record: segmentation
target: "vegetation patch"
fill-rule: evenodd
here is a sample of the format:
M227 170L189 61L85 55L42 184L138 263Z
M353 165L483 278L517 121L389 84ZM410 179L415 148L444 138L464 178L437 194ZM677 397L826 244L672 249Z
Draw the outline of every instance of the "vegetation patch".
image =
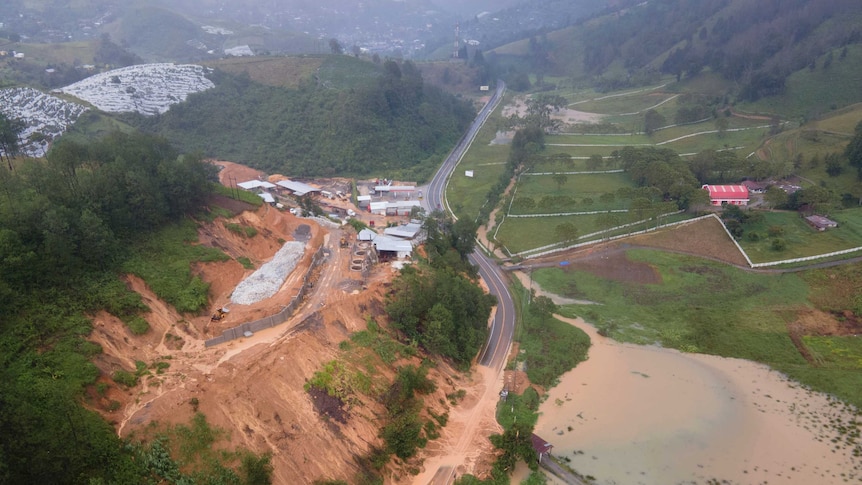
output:
M252 238L257 235L258 232L256 228L250 226L246 226L241 224L225 222L224 225L226 229L233 233L241 236L247 238Z
M126 271L141 277L160 298L174 306L180 312L195 312L207 305L209 284L191 272L191 263L196 262L225 261L230 258L218 249L189 244L197 239L196 227L191 221L168 226L155 233L136 242L134 254L123 266Z
M809 364L792 341L787 325L794 320L804 302L813 301L822 307L829 300L825 290L817 290L816 281L829 278L829 269L801 273L758 274L691 257L644 250L630 250L627 255L633 260L649 262L661 275L661 283L648 285L627 283L576 270L568 272L558 269L534 270L533 277L543 288L562 295L574 287L584 298L600 303L595 305L570 305L561 308L561 313L571 317L581 316L598 326L601 333L622 341L644 344L659 344L681 350L741 358L765 363L814 389L833 394L855 405L862 404L858 374L842 368ZM833 304L843 306L849 299L831 299ZM855 266L846 270L848 276L859 270Z

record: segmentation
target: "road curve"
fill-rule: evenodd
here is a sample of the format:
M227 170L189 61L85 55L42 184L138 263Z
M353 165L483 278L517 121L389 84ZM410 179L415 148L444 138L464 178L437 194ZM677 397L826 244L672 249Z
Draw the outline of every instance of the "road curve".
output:
M479 276L486 282L490 292L498 301L496 314L489 333L489 338L479 357L479 364L499 370L503 367L514 334L515 320L514 303L503 278L501 269L478 248L469 257L470 262L478 267ZM441 209L452 214L444 195L448 180L479 131L501 100L505 91L505 83L498 80L496 89L491 98L481 110L469 128L435 174L428 186L425 202L427 210Z

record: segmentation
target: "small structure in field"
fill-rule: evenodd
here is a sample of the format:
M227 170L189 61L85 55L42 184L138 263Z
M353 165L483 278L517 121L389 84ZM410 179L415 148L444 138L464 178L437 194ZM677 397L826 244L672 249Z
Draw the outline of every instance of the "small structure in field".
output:
M702 189L709 191L710 202L712 206L731 205L739 205L744 206L748 205L749 199L749 189L744 185L703 185Z
M806 217L805 218L806 222L810 225L815 229L819 231L825 231L826 229L835 228L839 225L837 222L822 216L818 215L811 215Z
M749 190L750 193L756 194L760 194L765 193L768 187L766 183L749 180L746 180L740 183L744 186Z
M537 435L532 433L531 437L532 445L537 455L537 460L540 464L543 458L549 456L553 447L553 445L549 443Z

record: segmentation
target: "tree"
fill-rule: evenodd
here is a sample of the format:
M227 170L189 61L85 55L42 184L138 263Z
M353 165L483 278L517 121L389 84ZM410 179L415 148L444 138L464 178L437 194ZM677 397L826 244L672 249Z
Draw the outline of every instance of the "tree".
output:
M646 111L644 118L644 125L645 131L647 135L651 135L658 129L665 125L666 121L665 117L652 108Z
M860 178L862 178L862 120L855 126L855 134L845 149L845 154L848 159L851 166L856 167Z
M568 178L565 174L557 173L552 176L552 178L557 185L558 186L558 190L561 190L563 186L567 183Z
M556 236L560 239L563 244L567 244L570 243L578 238L578 231L576 227L573 223L569 222L565 222L560 224L555 227L555 232Z
M603 163L603 159L601 155L597 154L592 154L586 162L586 166L588 170L596 170L601 167Z
M19 148L19 138L25 127L23 122L17 119L9 118L0 111L0 163L5 158L9 170L13 170L11 159L17 155Z
M766 191L764 195L764 200L768 203L770 207L775 208L781 207L787 204L789 198L788 194L784 190L779 187L775 186L770 186Z
M329 41L329 45L331 53L337 55L339 55L343 53L343 48L339 41L335 38L331 38Z
M725 138L727 130L729 126L729 120L725 117L721 117L716 118L715 123L716 129L718 132L718 138Z
M841 155L833 152L826 155L825 159L826 165L826 173L831 177L835 177L841 174L844 170L843 161Z
M531 314L537 316L541 321L543 325L547 318L557 311L557 306L552 299L546 296L538 296L533 298L531 304L530 302L529 310Z
M358 45L354 44L352 48L352 52L355 58L357 58L359 57L361 53L361 49Z

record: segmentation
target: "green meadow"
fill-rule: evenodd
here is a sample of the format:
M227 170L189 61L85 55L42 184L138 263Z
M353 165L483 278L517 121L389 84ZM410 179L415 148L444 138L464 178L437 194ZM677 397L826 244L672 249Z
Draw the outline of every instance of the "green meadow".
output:
M530 198L537 203L535 207L524 213L572 212L623 209L628 207L628 201L614 196L609 200L600 199L604 194L614 194L619 188L635 186L626 173L595 173L593 174L578 174L564 175L565 182L559 185L553 175L522 175L519 179L515 196L516 204L519 199ZM572 206L565 206L543 207L541 202L544 197L553 197L556 196L568 196L571 200Z
M760 221L746 224L744 233L739 243L752 261L756 263L783 260L823 254L862 246L862 210L855 210L837 211L829 217L839 223L838 227L824 231L818 231L809 226L798 213L785 211L759 212L762 217ZM784 248L780 251L773 249L773 242L776 238L784 241Z

